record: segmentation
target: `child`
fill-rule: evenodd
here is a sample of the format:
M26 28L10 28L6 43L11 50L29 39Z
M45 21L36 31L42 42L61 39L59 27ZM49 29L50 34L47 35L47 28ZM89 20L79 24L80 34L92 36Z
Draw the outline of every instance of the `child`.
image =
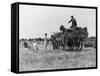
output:
M38 49L38 48L36 40L34 40L33 43L33 48L36 52Z

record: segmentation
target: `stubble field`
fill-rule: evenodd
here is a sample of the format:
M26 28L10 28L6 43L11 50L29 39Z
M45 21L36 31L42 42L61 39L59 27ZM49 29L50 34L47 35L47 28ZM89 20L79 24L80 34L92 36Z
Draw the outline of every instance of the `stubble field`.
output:
M97 66L96 65L96 49L92 48L83 48L83 50L81 51L68 51L58 50L54 50L52 49L52 45L48 45L47 49L45 51L44 46L43 44L39 44L38 47L40 48L36 51L35 51L32 49L25 48L20 45L19 52L19 71L28 71L41 70L45 70L58 69L62 69L77 68L93 67Z

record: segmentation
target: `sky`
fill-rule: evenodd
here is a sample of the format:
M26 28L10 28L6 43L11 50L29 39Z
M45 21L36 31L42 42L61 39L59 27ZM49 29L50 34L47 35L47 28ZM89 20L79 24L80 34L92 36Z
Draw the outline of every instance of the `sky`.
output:
M69 28L71 25L71 23L68 24L68 22L71 18L72 17L69 17L73 15L76 20L78 25L76 26L83 27L87 27L89 33L89 37L92 36L96 36L96 10L94 9L79 8L65 7L58 7L44 6L28 5L20 5L19 10L19 36L20 40L22 38L30 39L28 38L40 38L38 37L44 38L44 34L47 33L48 35L48 37L55 32L59 32L60 31L59 29L61 25L63 25L67 28Z

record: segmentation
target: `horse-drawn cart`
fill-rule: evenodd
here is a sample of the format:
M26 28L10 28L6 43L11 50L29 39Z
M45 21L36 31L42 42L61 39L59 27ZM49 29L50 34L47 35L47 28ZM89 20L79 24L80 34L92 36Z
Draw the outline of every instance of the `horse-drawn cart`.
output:
M51 36L51 40L53 45L53 49L55 49L68 50L65 48L69 48L69 50L82 50L83 44L83 42L87 39L88 35L87 27L81 28L82 27L77 27L72 29L71 27L71 29L67 29L62 25L60 28L60 32L55 33L52 35Z

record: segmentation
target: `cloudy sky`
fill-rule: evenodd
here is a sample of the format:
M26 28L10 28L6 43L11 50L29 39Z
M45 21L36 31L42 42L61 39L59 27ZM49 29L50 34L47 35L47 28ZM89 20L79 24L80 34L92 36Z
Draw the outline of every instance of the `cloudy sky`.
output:
M59 30L60 25L64 25L67 29L68 28L71 26L71 23L68 24L68 21L71 19L70 16L73 15L77 21L78 26L82 27L86 27L88 28L89 36L95 36L96 34L96 10L94 9L79 8L65 7L54 7L46 6L26 5L20 5L19 16L20 14L19 23L19 33L20 31L19 36L21 38L36 38L40 37L44 38L44 34L47 33L49 38L52 33L53 35L53 32L58 32Z

